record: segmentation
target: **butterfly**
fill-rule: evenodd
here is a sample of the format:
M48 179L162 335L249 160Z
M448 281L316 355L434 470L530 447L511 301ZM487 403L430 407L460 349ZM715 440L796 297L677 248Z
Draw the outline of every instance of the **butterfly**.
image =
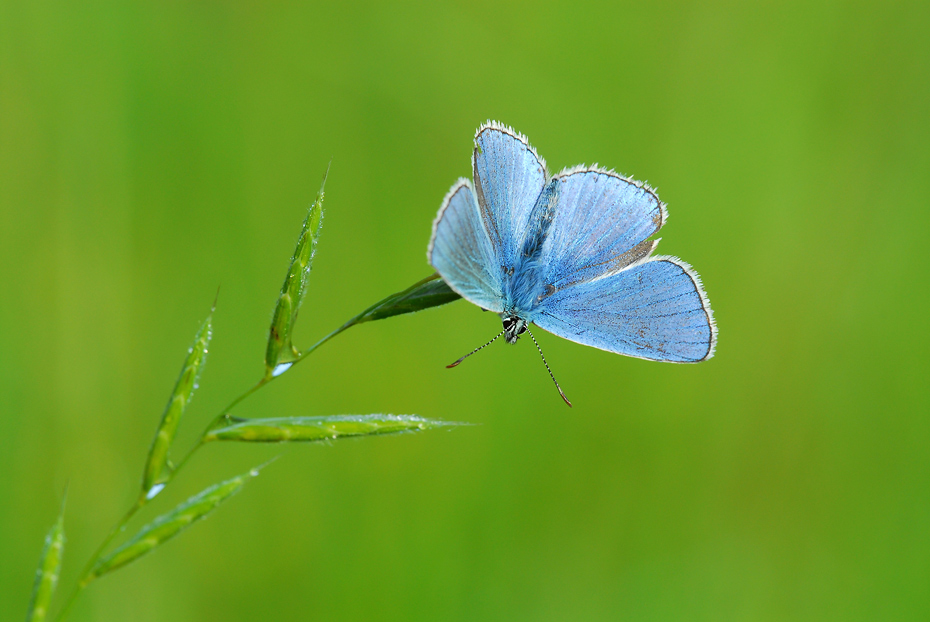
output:
M708 360L714 353L718 330L698 273L677 257L652 255L659 241L650 238L664 226L669 214L655 192L645 184L595 166L575 166L550 177L545 163L524 136L497 122L487 122L476 131L472 161L474 182L459 178L445 197L435 219L427 254L429 262L453 291L481 308L499 314L504 328L496 337L453 363L450 368L502 336L512 345L527 331L543 356L529 328L531 323L568 340L619 354L656 361L691 363ZM571 405L542 356L544 363L565 402Z

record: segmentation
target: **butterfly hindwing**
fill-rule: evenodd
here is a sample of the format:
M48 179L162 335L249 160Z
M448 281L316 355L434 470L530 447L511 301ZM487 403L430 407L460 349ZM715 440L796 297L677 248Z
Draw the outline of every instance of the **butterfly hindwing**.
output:
M460 179L451 189L444 200L433 226L433 232L428 251L428 260L455 292L476 305L495 312L501 312L501 273L496 253L484 227L476 198L468 180Z
M578 283L556 291L542 301L533 319L534 323L548 331L572 341L612 352L645 359L670 362L699 362L712 357L716 341L716 328L707 298L698 276L687 264L676 258L659 256L645 260L603 277Z

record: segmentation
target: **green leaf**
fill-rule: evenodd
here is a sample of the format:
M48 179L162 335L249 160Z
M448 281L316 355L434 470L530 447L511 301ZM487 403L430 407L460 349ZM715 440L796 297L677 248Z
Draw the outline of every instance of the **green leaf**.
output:
M44 547L37 571L32 597L27 616L27 622L43 622L46 618L50 603L58 582L62 560L65 539L63 526L66 495L61 504L58 520L46 536Z
M402 291L389 296L360 313L307 349L300 353L296 360L304 358L320 346L347 329L358 324L418 311L452 302L461 298L441 278L438 274L433 274ZM270 377L278 376L288 370L293 363L283 363L270 372Z
M373 305L347 322L342 329L358 324L422 310L428 308L443 305L457 300L461 297L452 290L438 274L433 274L402 291L394 294Z
M266 369L266 377L271 377L276 369L282 366L281 372L287 369L283 366L293 362L300 355L292 344L292 332L297 319L298 311L306 295L309 276L322 223L323 213L324 188L329 169L326 170L320 190L303 223L296 247L290 262L287 275L283 284L279 298L276 304L270 329L265 359Z
M142 492L148 498L152 498L163 488L163 484L170 475L170 465L168 461L169 448L175 436L180 419L191 400L194 392L198 387L198 380L206 361L209 343L212 336L212 319L216 303L196 335L166 408L152 444L143 473Z
M83 584L119 568L143 556L177 535L193 523L204 518L223 502L241 490L245 482L258 475L259 469L254 469L247 473L207 488L144 527L131 539L108 555L99 559L91 572L84 580Z
M426 419L411 415L374 415L341 415L314 417L289 417L258 419L243 419L227 416L205 435L204 442L217 440L272 443L281 442L316 442L341 438L413 432L462 424Z

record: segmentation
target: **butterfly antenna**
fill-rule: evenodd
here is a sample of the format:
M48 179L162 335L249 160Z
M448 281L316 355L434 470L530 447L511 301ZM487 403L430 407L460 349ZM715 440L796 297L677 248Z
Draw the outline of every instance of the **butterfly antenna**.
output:
M569 400L568 400L554 376L548 364L538 343L527 325L527 331L530 335L539 352L541 357L548 372L559 392L562 398L569 407L573 406Z
M447 365L446 368L452 368L460 364L464 359L468 357L491 344L497 339L504 334L505 331L501 331L498 335L483 345L477 348L471 352L463 356L451 364Z

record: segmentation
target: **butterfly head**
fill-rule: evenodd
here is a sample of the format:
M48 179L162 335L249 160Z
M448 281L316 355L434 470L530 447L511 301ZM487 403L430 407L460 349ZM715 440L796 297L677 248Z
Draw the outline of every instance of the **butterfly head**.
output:
M502 321L506 343L514 344L517 342L519 335L523 334L527 329L527 321L514 315L508 314L502 314Z

